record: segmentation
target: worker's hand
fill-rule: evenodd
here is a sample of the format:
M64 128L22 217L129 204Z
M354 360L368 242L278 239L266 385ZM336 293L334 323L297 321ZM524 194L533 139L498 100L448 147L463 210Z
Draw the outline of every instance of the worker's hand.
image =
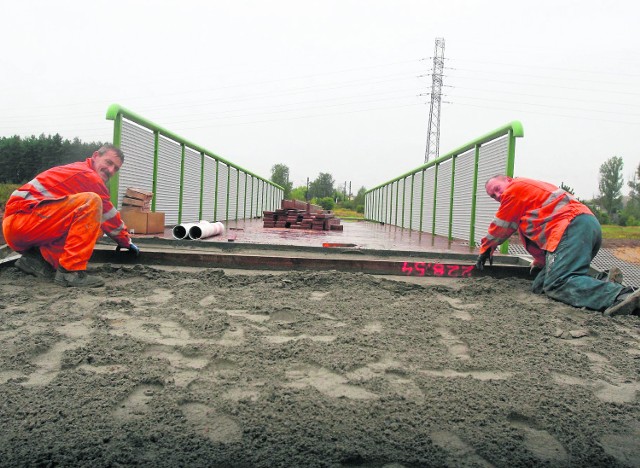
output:
M477 270L483 270L485 264L488 259L491 267L493 263L493 249L491 249L491 248L486 251L478 256L475 266Z
M130 247L122 247L118 245L116 248L116 252L120 252L123 248L126 249L128 254L133 257L139 257L140 253L140 249L135 244L131 242L129 246Z
M537 263L535 260L533 260L530 265L530 275L534 274L535 273L537 274L543 267L544 269L544 264Z

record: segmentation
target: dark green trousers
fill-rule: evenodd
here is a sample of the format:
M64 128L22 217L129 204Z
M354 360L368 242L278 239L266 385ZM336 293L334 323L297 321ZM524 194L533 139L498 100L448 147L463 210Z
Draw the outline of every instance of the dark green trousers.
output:
M600 225L595 216L584 214L574 218L565 231L560 242L555 251L546 253L546 265L535 278L532 287L533 293L544 294L558 301L580 308L585 307L593 310L602 311L612 304L622 288L620 284L598 280L589 275L589 267L592 260L599 251L602 240L602 234Z

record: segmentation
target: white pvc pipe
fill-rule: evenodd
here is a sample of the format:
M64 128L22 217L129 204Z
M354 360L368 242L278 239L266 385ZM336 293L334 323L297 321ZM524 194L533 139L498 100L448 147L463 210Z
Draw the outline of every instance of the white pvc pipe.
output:
M186 223L184 224L180 224L175 226L172 231L173 237L177 239L184 239L188 237L190 228L198 224L199 223Z
M197 223L190 228L188 234L190 239L196 240L210 237L222 234L224 231L224 225L220 222L211 223L207 221L201 220L200 223Z

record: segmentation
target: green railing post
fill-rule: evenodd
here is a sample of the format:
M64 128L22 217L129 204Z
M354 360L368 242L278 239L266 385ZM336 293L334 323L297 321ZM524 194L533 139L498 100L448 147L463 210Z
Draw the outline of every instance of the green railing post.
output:
M478 179L479 163L480 145L476 145L474 151L474 166L473 183L471 200L471 214L469 239L469 243L470 249L476 245L475 238L476 209L477 199Z
M199 213L198 220L203 220L203 208L204 186L205 164L205 159L204 153L200 153L201 159L200 182Z
M401 225L404 229L404 216L405 212L406 194L406 179L407 178L403 179L402 202L402 208Z
M185 158L185 145L181 143L181 159L180 178L179 201L178 220L178 224L182 223L183 200L184 186L184 180Z
M215 163L215 168L216 172L215 181L215 186L214 195L215 193L214 202L214 217L213 221L218 221L217 213L218 195L218 191L219 169L219 162L216 158Z
M236 197L235 204L236 208L235 215L235 219L237 222L238 218L239 200L240 176L240 172L236 170Z
M116 173L109 181L110 199L115 208L118 209L118 202L119 180L119 173ZM113 145L121 149L122 121L122 115L117 115L114 120ZM126 154L125 157L126 160Z
M157 185L158 168L159 146L159 133L157 130L153 132L154 134L154 144L153 167L152 192L154 193L154 197L152 199L152 205L151 209L154 213L156 209L156 203Z
M395 205L394 222L395 225L397 225L398 218L399 198L399 192L400 194L399 186L399 182L400 181L396 182Z
M434 185L433 208L432 221L431 234L435 236L437 205L437 200L438 182L439 164L435 165Z
M452 240L453 216L454 195L455 177L455 167L457 156L452 158L451 177L450 198L449 215L448 238L450 240Z
M245 173L244 193L243 212L243 219L246 219L247 196L247 185L248 175L249 174Z
M231 166L227 166L227 206L226 215L225 213L226 218L225 221L229 221L229 192L231 189Z
M423 228L424 206L424 192L425 174L425 170L422 170L421 173L422 174L420 199L421 200L420 205L420 222L419 231L423 233Z
M249 218L252 219L253 217L253 210L254 198L254 194L255 186L253 178L252 177L251 188L251 199L250 210L250 214Z
M410 231L412 229L413 221L413 212L415 183L415 173L411 174L411 193L410 204L409 223L409 227Z

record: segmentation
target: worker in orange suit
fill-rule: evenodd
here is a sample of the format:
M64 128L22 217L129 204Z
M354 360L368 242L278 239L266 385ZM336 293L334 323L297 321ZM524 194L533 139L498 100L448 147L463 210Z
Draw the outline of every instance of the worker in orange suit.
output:
M618 278L598 279L589 274L590 263L598 252L602 241L602 236L600 224L590 210L567 192L550 183L524 178L512 178L505 175L497 175L487 181L485 187L487 194L501 204L489 228L487 236L482 239L476 267L482 271L487 260L492 264L492 257L495 249L517 231L525 248L533 256L532 269L541 268L532 285L533 292L546 295L554 299L576 307L582 307L603 312L607 316L638 314L640 310L640 290L622 284L621 272L616 267Z
M43 278L53 279L57 284L74 287L99 287L104 285L104 281L100 276L90 275L86 272L88 262L98 239L104 232L120 246L139 256L139 248L133 243L120 215L111 202L106 183L120 168L124 161L124 155L120 149L109 143L100 148L84 161L54 167L39 174L32 180L13 192L6 204L3 225L3 234L8 245L23 256L16 261L16 267L28 274Z

